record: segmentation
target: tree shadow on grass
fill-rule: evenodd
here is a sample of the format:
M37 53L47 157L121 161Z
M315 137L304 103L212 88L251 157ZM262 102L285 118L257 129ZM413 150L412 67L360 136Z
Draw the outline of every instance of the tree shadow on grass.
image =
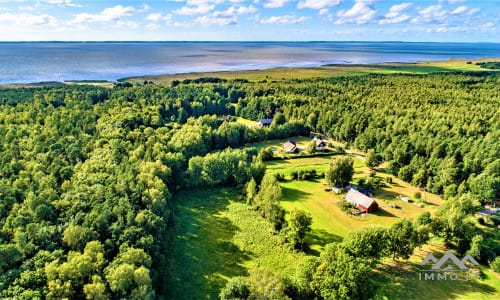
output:
M292 188L284 187L282 187L282 191L283 199L287 199L284 201L298 201L312 194L301 190Z
M432 202L426 201L424 199L423 203L426 205L433 206L440 206L437 204Z
M399 200L398 197L401 194L385 189L381 188L383 189L378 190L375 196L378 198L388 201Z
M382 217L392 217L397 218L397 216L384 209L379 207L376 212L371 213L371 214Z
M231 277L248 275L247 270L244 266L245 262L251 259L252 253L242 250L232 242L232 238L240 229L232 223L230 219L220 214L227 209L231 199L235 199L236 193L229 190L221 190L185 191L176 196L175 204L173 209L174 227L169 229L169 253L165 253L167 261L168 270L165 282L167 292L165 296L168 299L217 299L219 291Z
M331 233L323 229L316 229L307 233L306 238L306 245L318 245L322 247L328 244L336 242L342 242L342 237ZM305 251L307 255L312 255L319 256L320 252L316 250L309 247L306 247Z

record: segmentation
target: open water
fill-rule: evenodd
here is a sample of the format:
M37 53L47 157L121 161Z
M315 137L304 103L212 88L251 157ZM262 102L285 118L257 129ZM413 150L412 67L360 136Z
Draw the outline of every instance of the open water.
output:
M500 56L500 43L417 43L395 42L0 42L0 84L11 83L26 83L46 81L83 80L115 80L125 77L144 75L166 74L211 71L221 71L263 69L275 67L316 66L328 64L351 63L406 62L436 60L443 60L451 58L480 58Z

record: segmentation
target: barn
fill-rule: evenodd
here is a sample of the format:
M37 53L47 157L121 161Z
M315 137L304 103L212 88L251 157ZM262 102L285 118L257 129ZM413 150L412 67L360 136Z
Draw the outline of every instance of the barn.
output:
M346 201L357 207L361 210L367 213L371 213L376 211L378 207L378 205L376 201L372 198L354 189L350 189L346 196Z

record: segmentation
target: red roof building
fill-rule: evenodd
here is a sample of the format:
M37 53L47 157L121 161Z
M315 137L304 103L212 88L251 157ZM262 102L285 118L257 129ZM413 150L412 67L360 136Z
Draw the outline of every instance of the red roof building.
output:
M371 213L376 211L378 207L378 205L376 201L372 198L354 189L350 189L346 196L346 201L357 207L361 210L367 213Z

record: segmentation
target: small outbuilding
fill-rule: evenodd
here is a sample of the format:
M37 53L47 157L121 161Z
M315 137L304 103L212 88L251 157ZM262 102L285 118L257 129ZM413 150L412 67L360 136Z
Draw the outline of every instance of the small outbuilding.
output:
M340 194L342 192L342 188L336 187L332 187L332 191L336 194Z
M287 142L283 144L283 147L286 152L291 153L295 153L297 151L297 147L295 141L287 141Z
M316 145L316 150L318 151L322 151L320 152L324 151L326 146L327 146L327 142L319 138L314 138Z
M402 195L399 196L400 200L401 200L408 203L409 202L411 202L410 198L405 196L400 196Z
M347 194L346 197L346 201L357 207L361 210L367 213L371 213L376 211L378 209L378 205L376 201L372 198L356 190L351 188Z

